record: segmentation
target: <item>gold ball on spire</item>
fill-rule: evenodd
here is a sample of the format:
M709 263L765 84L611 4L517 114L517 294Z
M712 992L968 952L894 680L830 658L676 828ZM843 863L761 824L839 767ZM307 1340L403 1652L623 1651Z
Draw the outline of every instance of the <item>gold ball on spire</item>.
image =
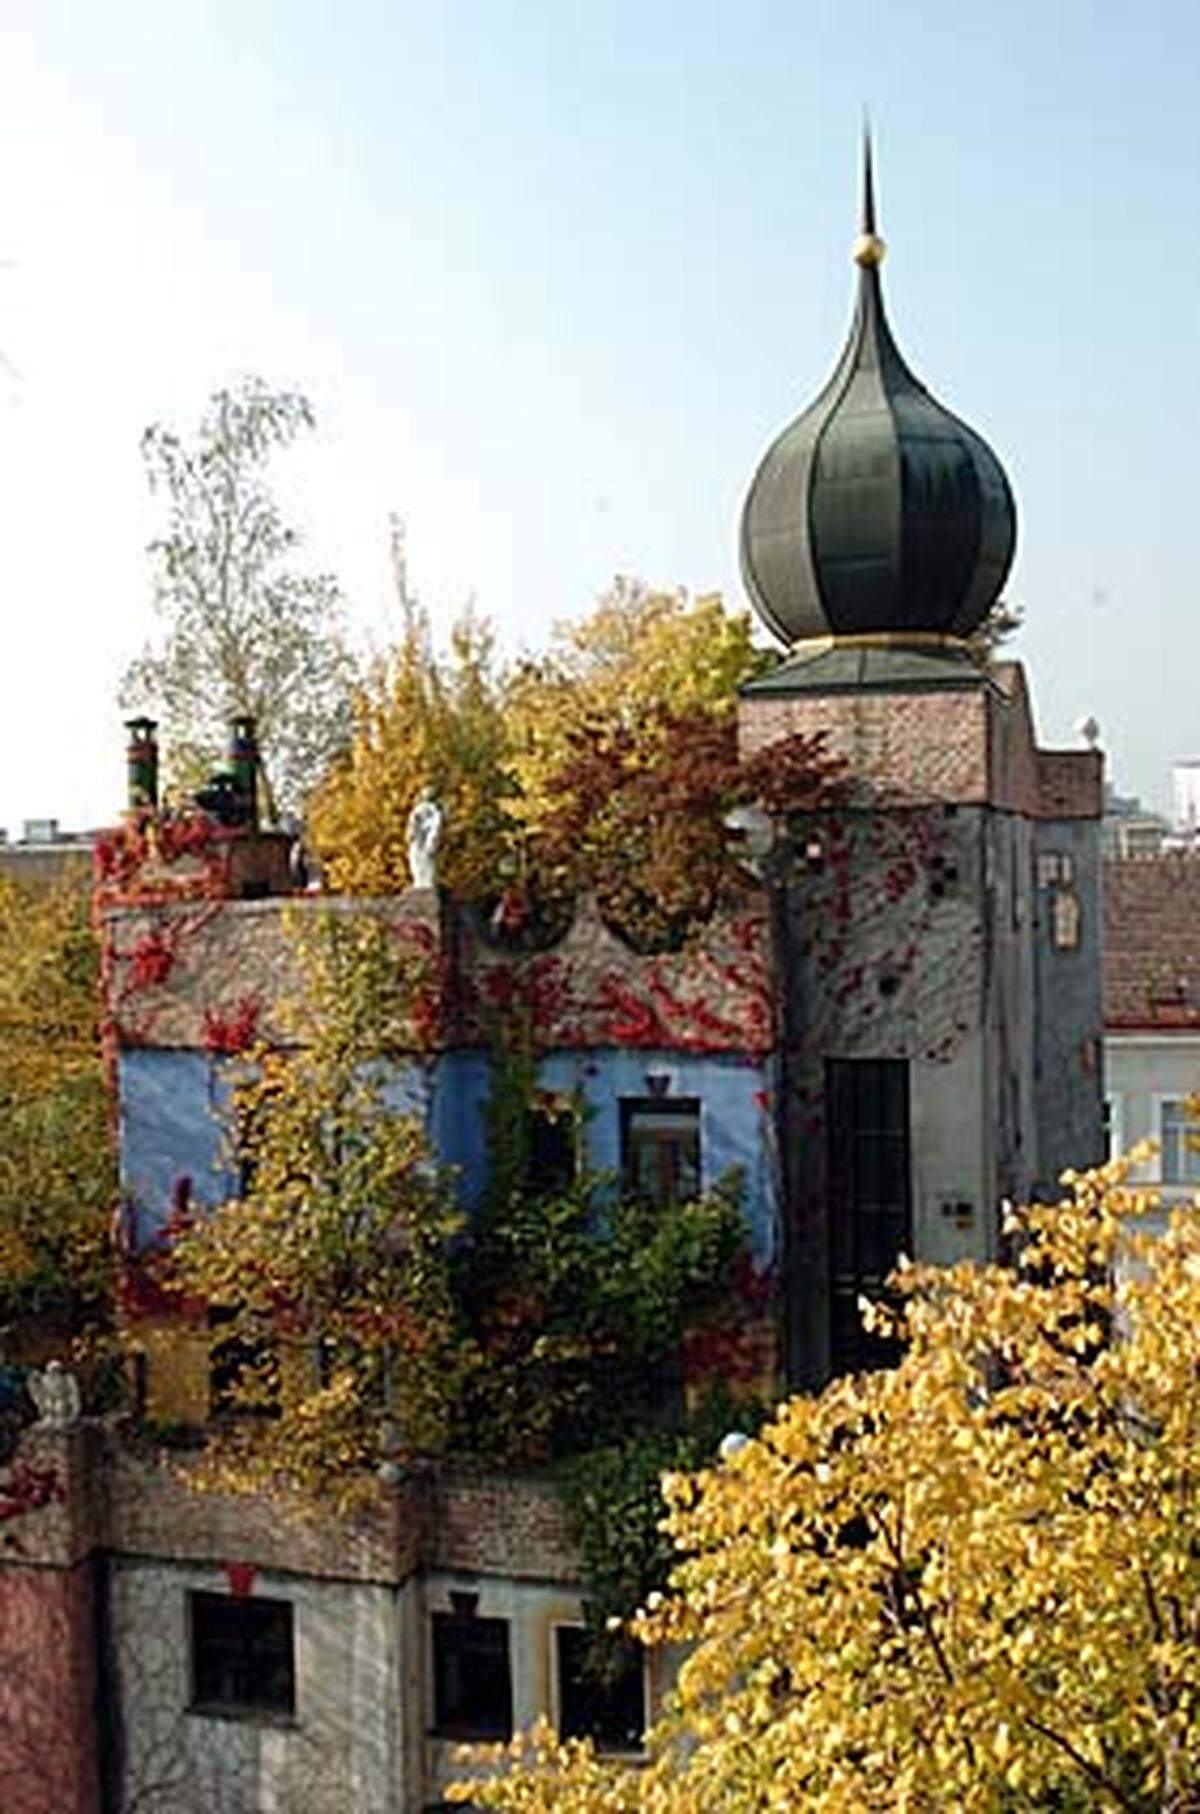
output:
M883 239L873 232L864 232L857 237L852 248L853 261L861 267L866 268L878 267L882 263L886 253L886 245Z

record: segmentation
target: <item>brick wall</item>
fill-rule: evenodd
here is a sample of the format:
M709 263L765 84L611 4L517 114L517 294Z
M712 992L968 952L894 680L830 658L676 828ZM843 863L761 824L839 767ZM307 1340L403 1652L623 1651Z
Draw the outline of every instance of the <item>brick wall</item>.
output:
M1001 663L976 685L960 689L869 691L828 694L748 695L740 705L739 738L743 754L748 756L788 735L827 733L829 751L845 759L851 780L885 804L985 804L1031 818L1061 819L1099 816L1102 810L1102 757L1098 751L1041 751L1036 744L1027 686L1020 663Z
M95 1717L91 1564L86 1562L60 1568L30 1566L14 1558L11 1545L20 1541L8 1525L0 1551L0 1806L5 1814L96 1814L99 1807L99 1768Z
M952 692L894 693L798 694L792 697L753 696L740 702L739 742L745 757L788 735L827 732L829 752L845 759L851 778L901 802L983 803L988 799L989 783L986 708L982 688Z

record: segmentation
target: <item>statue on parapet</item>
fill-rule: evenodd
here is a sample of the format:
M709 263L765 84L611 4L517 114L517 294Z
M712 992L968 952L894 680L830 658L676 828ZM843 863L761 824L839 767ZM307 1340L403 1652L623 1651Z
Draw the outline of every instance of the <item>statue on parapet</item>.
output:
M39 1425L49 1428L64 1428L79 1420L81 1413L81 1397L78 1382L73 1373L67 1370L60 1360L52 1359L42 1371L32 1371L27 1380L27 1389L37 1411Z
M436 889L437 871L436 857L443 825L443 813L430 787L426 786L421 791L409 815L407 827L407 850L411 884L415 889L430 890Z

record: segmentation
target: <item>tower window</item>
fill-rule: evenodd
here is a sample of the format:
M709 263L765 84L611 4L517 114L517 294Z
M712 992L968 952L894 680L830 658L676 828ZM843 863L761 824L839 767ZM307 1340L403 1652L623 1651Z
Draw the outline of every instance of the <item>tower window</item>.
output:
M839 1060L826 1063L826 1124L828 1132L831 1280L831 1361L835 1374L889 1364L895 1359L894 1345L864 1330L858 1306L859 1296L878 1299L902 1252L911 1251L911 1153L908 1064L902 1060Z
M685 1202L699 1193L701 1180L700 1159L700 1102L694 1098L627 1098L621 1100L621 1165L623 1186L629 1194L658 1205Z
M292 1715L295 1710L293 1607L291 1602L257 1597L237 1597L205 1592L192 1592L189 1597L193 1710L250 1714L262 1713Z
M1057 885L1068 886L1072 883L1074 878L1072 855L1062 852L1041 852L1037 858L1037 878L1038 886L1044 888Z

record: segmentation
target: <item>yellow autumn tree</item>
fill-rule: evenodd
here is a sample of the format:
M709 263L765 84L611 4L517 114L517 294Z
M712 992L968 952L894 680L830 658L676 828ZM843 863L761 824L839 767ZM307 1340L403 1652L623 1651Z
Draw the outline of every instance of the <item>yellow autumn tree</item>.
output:
M557 623L545 656L520 665L509 682L508 701L520 819L528 831L535 832L561 801L555 780L572 760L579 733L630 740L650 760L672 722L706 717L729 718L735 710L739 686L776 659L753 644L749 613L728 610L717 593L690 599L683 590L660 591L631 578L619 577L585 618Z
M302 1044L247 1055L230 1102L231 1160L240 1172L241 1194L182 1228L162 1262L166 1283L207 1313L214 1372L226 1417L212 1432L197 1483L239 1490L278 1487L349 1509L370 1491L377 1465L441 1448L463 1355L449 1282L448 1243L461 1224L449 1182L432 1160L419 1111L421 1069L412 1058L411 1007L420 964L387 923L368 914L327 913L312 925L293 925L306 989L290 1011L290 1030Z
M421 788L431 786L444 811L444 830L438 858L439 878L467 898L485 892L498 873L511 831L506 804L514 786L508 767L509 735L505 717L505 682L491 626L468 611L453 626L448 655L435 657L427 617L418 605L406 600L402 635L393 652L381 659L357 698L354 736L349 750L333 767L309 804L309 831L331 887L341 892L376 896L393 894L408 886L407 822Z
M1128 1188L1126 1162L1117 1162L1068 1180L1063 1202L1021 1210L1011 1221L1012 1264L903 1269L898 1281L905 1352L895 1369L837 1381L819 1396L792 1399L763 1433L706 1473L667 1478L668 1525L681 1554L668 1591L633 1622L644 1643L679 1646L679 1678L642 1769L621 1767L543 1729L515 1743L497 1780L459 1784L452 1797L491 1809L562 1814L709 1814L709 1810L980 1811L1129 1809L1134 1814L1181 1814L1200 1805L1200 1211L1177 1209L1162 1236L1140 1231L1149 1198Z
M97 943L89 923L87 894L78 877L51 884L0 879L0 1171L0 1323L76 1333L106 1316L110 1277L109 1223L116 1196L114 1151L100 1041Z
M354 742L310 805L310 831L332 887L349 892L386 895L408 885L407 819L421 786L431 786L446 814L438 877L463 897L486 900L530 879L538 834L570 801L562 777L578 759L580 735L621 740L624 765L648 764L658 756L673 724L709 716L730 719L740 683L772 659L753 646L748 614L729 612L715 595L695 600L620 579L583 620L558 625L544 656L506 664L499 659L491 626L468 613L455 625L445 657L434 654L427 619L419 607L407 601L402 638L360 695Z

